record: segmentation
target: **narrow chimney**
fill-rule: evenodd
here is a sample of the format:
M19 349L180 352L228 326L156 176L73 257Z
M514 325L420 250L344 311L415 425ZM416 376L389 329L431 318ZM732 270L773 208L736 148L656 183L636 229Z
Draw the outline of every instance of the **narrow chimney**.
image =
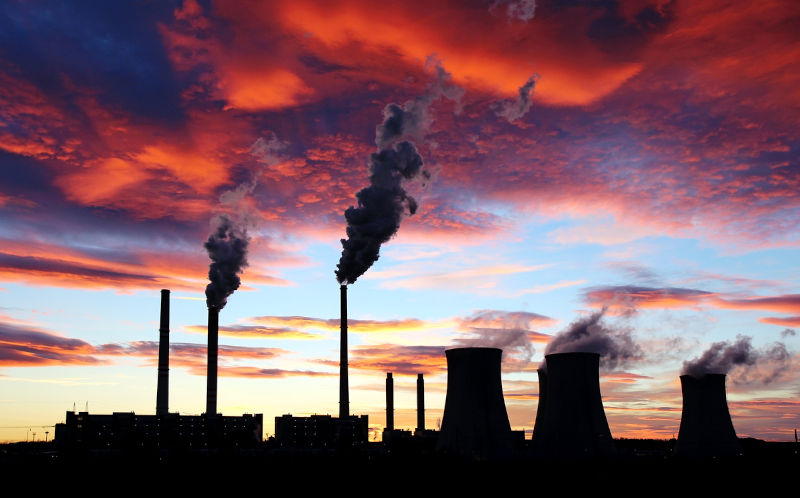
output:
M340 333L341 337L340 348L340 397L339 418L343 420L349 417L349 392L348 369L347 332L347 285L340 285L340 302L341 306L340 315Z
M208 309L208 353L207 376L207 392L206 415L217 415L217 377L218 355L218 330L219 308L211 306Z
M156 415L166 415L168 411L169 368L169 326L170 304L169 298L170 294L170 290L164 289L161 292L161 299L159 337L158 375L157 392Z
M386 384L386 429L390 431L394 430L394 410L393 387L393 382L392 373L387 373Z
M424 383L423 374L419 372L417 379L417 432L422 433L425 429L425 419L424 388Z

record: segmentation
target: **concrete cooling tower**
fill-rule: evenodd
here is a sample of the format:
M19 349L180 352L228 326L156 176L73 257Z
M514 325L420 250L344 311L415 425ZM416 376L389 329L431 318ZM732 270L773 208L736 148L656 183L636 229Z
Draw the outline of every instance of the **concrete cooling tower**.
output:
M533 443L536 455L540 457L574 459L608 456L616 453L603 407L599 384L599 354L576 352L574 353L559 353L547 355L545 366L539 371L540 389L539 405L534 428Z
M495 348L457 348L446 351L448 370L446 401L437 448L450 454L481 460L488 460L502 458L510 454L512 445L512 435L504 401L501 380L501 360L502 350Z
M712 457L739 456L743 453L735 432L727 405L725 384L726 374L707 374L701 377L686 375L680 376L683 399L683 407L679 433L675 449L675 456L697 457L701 458Z

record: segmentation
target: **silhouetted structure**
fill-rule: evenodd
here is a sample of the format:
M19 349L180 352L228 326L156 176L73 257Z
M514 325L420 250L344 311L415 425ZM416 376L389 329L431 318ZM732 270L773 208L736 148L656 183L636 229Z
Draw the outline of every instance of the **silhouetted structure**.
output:
M545 358L545 363L539 373L540 386L539 403L534 430L533 445L538 456L571 459L611 455L615 452L613 442L603 407L599 384L599 354L593 353L574 352L549 354Z
M160 322L159 333L158 379L157 388L157 392L156 415L165 415L168 413L169 387L169 341L170 291L164 288L161 292Z
M394 430L394 409L393 386L393 382L392 373L387 373L386 384L386 424L385 429L389 431Z
M207 389L206 414L214 416L217 412L217 379L218 357L218 330L219 308L212 306L208 306L208 335L207 368Z
M339 418L343 420L349 417L349 392L347 334L348 330L347 317L347 285L341 285L340 288L340 388L339 411Z
M275 418L275 439L280 447L313 449L338 448L345 446L353 446L367 443L369 431L367 415L352 416L343 420L329 415L312 415L308 417L295 417L289 414Z
M689 375L680 376L683 400L683 406L679 434L675 448L675 455L693 457L721 457L742 455L742 449L734 429L727 404L725 383L726 374L707 374L699 378Z
M423 434L425 430L425 414L424 391L424 381L423 374L419 372L417 379L417 427L415 433L419 434Z
M55 439L58 447L64 450L115 450L172 449L208 449L242 447L254 447L262 441L263 414L246 414L242 416L233 416L181 415L174 413L163 415L137 415L132 412L115 412L111 415L80 413L68 411L65 424L57 424Z
M512 445L512 434L504 402L501 379L501 350L494 348L457 348L446 351L448 374L446 401L437 448L451 454L483 460L501 458L510 454Z

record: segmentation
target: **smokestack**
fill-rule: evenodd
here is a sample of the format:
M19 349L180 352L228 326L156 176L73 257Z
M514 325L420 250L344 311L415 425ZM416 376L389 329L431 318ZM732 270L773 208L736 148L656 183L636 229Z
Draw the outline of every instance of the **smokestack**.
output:
M675 448L675 456L706 457L738 456L743 453L735 432L727 405L725 384L726 374L707 374L699 377L688 375L680 375L683 399L683 408L678 439Z
M218 331L219 309L215 306L208 306L208 353L207 376L207 394L206 415L217 415L217 376L218 354Z
M573 352L546 355L544 367L539 371L540 389L540 397L534 431L534 448L539 456L571 459L611 455L615 452L612 438L604 411L599 384L599 365L600 355L596 353Z
M170 294L170 290L164 289L161 292L161 299L159 337L158 375L157 392L156 415L166 415L168 411L169 368L169 326L170 304L169 298Z
M488 460L510 455L512 434L504 402L501 379L501 362L502 350L495 348L457 348L446 351L448 374L446 400L441 429L437 445L437 449L461 456L481 460Z
M419 372L417 379L417 432L422 433L425 429L425 419L424 388L424 383L423 374Z
M347 331L347 285L340 285L340 302L341 306L340 315L340 385L339 418L342 419L349 417L349 391L348 368Z
M394 410L393 387L393 382L392 373L387 373L386 384L386 429L390 431L394 430Z

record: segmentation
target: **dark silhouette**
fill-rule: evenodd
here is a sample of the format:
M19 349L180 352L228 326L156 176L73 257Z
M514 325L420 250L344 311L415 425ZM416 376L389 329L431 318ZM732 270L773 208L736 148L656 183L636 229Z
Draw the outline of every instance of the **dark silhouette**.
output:
M512 433L505 406L500 373L502 350L495 348L457 348L446 351L448 369L446 401L437 449L459 456L480 460L493 460L508 457L512 450Z
M386 421L385 430L390 432L394 430L394 405L393 386L393 382L392 373L387 373L386 384Z
M675 448L675 456L700 457L698 458L733 456L742 455L742 450L735 432L727 405L725 384L726 374L706 374L699 377L688 375L680 375L683 399L683 406L678 439Z
M347 285L340 285L340 385L339 408L339 418L342 419L349 417L349 386L348 363L348 346L347 335L348 331L347 316Z
M208 336L207 359L207 385L206 408L206 414L212 415L217 413L217 380L218 358L218 332L219 308L212 306L208 306Z
M417 424L416 433L423 434L425 430L425 413L424 390L424 381L423 374L419 372L417 379Z
M164 415L168 413L169 389L169 341L170 291L164 288L161 292L161 307L160 316L159 339L158 374L156 415Z
M533 438L534 451L538 456L562 459L571 459L612 455L615 450L603 406L599 385L599 366L600 354L594 353L575 352L550 354L545 357L547 368L539 370L540 396Z

